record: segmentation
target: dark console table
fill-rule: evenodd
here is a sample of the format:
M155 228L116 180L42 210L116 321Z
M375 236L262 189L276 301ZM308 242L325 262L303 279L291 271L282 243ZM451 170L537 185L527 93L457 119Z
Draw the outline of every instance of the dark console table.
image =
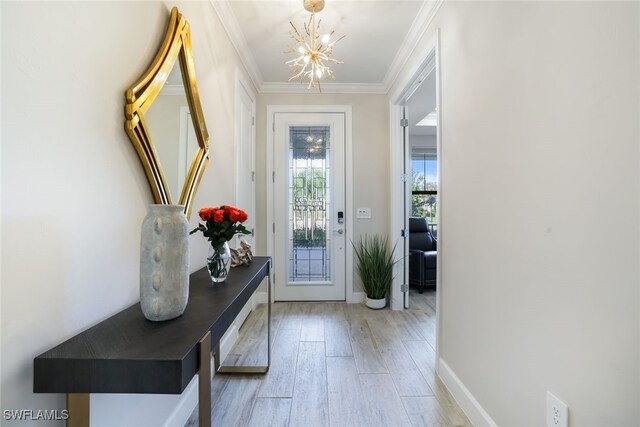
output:
M270 338L267 339L267 366L220 366L220 340L265 277L269 278L268 295L268 323L267 334L270 334L271 298L271 257L255 257L250 265L233 268L224 283L212 285L207 271L203 268L190 276L189 302L182 316L166 322L152 322L145 319L138 303L75 336L34 359L34 393L66 393L69 413L68 426L89 426L89 393L124 393L181 394L195 375L199 375L199 418L201 426L211 426L211 353L214 352L215 369L219 372L240 373L267 373L270 362Z

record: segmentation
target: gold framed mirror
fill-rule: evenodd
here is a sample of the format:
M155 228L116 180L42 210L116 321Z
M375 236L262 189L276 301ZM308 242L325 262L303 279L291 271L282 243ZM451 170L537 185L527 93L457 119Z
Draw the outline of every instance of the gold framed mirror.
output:
M203 116L197 84L192 53L190 26L175 6L171 11L167 32L160 48L148 69L125 93L125 129L138 154L148 179L155 204L184 204L186 217L190 218L192 202L208 162L208 149L209 137Z

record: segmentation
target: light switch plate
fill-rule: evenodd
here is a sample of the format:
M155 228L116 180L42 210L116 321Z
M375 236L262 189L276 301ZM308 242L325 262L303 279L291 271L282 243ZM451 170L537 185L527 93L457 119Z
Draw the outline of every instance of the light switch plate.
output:
M371 208L357 208L356 217L359 219L371 219Z

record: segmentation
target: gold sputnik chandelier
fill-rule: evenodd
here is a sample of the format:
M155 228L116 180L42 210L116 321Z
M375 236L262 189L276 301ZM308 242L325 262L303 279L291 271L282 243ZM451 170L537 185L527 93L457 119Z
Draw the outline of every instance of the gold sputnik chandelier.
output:
M320 80L325 77L334 78L334 74L329 65L330 63L337 64L344 63L331 57L333 47L338 41L342 40L343 36L338 39L331 41L334 31L320 36L320 31L321 19L316 22L316 13L322 11L324 7L324 0L303 0L304 8L311 13L309 20L304 25L304 30L301 34L290 20L291 29L290 36L296 41L297 46L288 48L290 49L285 53L292 53L297 57L285 63L293 70L289 81L296 80L302 81L307 80L309 81L308 89L316 87L321 91Z

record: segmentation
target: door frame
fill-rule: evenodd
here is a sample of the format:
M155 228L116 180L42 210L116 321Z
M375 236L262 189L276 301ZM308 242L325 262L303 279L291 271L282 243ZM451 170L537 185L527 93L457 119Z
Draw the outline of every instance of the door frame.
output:
M401 179L405 159L403 155L403 129L400 124L405 100L414 92L425 77L431 72L436 72L436 93L437 127L436 144L438 168L437 172L438 182L438 208L436 214L436 219L438 226L438 250L436 280L436 338L436 372L439 372L442 307L441 302L444 282L442 272L443 248L446 244L446 237L442 239L443 233L443 218L441 214L444 203L442 179L442 105L440 45L440 30L436 29L435 34L422 49L414 54L422 60L396 82L396 89L389 95L390 161L390 227L392 239L402 239L402 230L408 229L407 220L404 216L403 198L407 197L410 201L411 194L410 185L403 192L403 183ZM404 296L401 290L401 285L408 284L408 257L404 261L406 273L404 276L402 263L396 264L396 272L391 288L391 310L404 310ZM404 242L408 252L408 237Z
M352 140L352 107L348 105L319 105L315 106L305 105L267 105L266 136L266 173L265 180L267 188L266 194L267 210L267 255L274 257L275 252L274 223L275 216L274 207L274 147L275 113L342 113L345 117L345 231L346 235L345 252L345 297L347 303L364 302L364 294L353 292L353 249L352 245L354 220L352 167L353 163ZM271 298L273 303L275 300L275 281L282 278L275 277L272 281Z
M254 87L240 70L236 67L235 71L234 132L234 146L236 163L235 168L235 206L238 206L240 190L239 186L240 180L240 173L242 168L246 168L247 159L243 159L241 155L241 142L240 137L242 124L240 119L241 115L241 104L240 97L241 91L245 92L251 101L252 126L251 137L251 153L250 166L252 171L254 171L254 178L251 183L252 196L249 215L253 215L253 229L255 230L257 226L255 219L256 211L256 187L255 179L256 157L256 109L257 97ZM258 297L259 293L257 291L251 298L249 302L245 305L234 321L234 325L236 333L248 316L257 306L260 302ZM255 246L255 235L250 243ZM227 350L231 350L232 344ZM238 239L235 243L239 244ZM266 297L264 301L266 304Z
M236 67L235 92L235 120L234 135L236 164L235 179L236 184L240 182L239 176L242 168L246 168L247 159L242 159L240 153L241 153L240 146L241 123L240 118L241 109L240 94L242 90L247 94L252 103L251 109L252 119L251 146L251 151L250 168L254 173L252 183L251 182L253 196L251 201L250 214L255 216L256 212L256 183L255 179L256 161L256 102L257 97L253 86L240 70ZM239 189L237 185L235 190L236 200L236 204L239 199ZM254 230L257 225L254 218L253 225ZM255 246L255 236L253 236L253 243Z

